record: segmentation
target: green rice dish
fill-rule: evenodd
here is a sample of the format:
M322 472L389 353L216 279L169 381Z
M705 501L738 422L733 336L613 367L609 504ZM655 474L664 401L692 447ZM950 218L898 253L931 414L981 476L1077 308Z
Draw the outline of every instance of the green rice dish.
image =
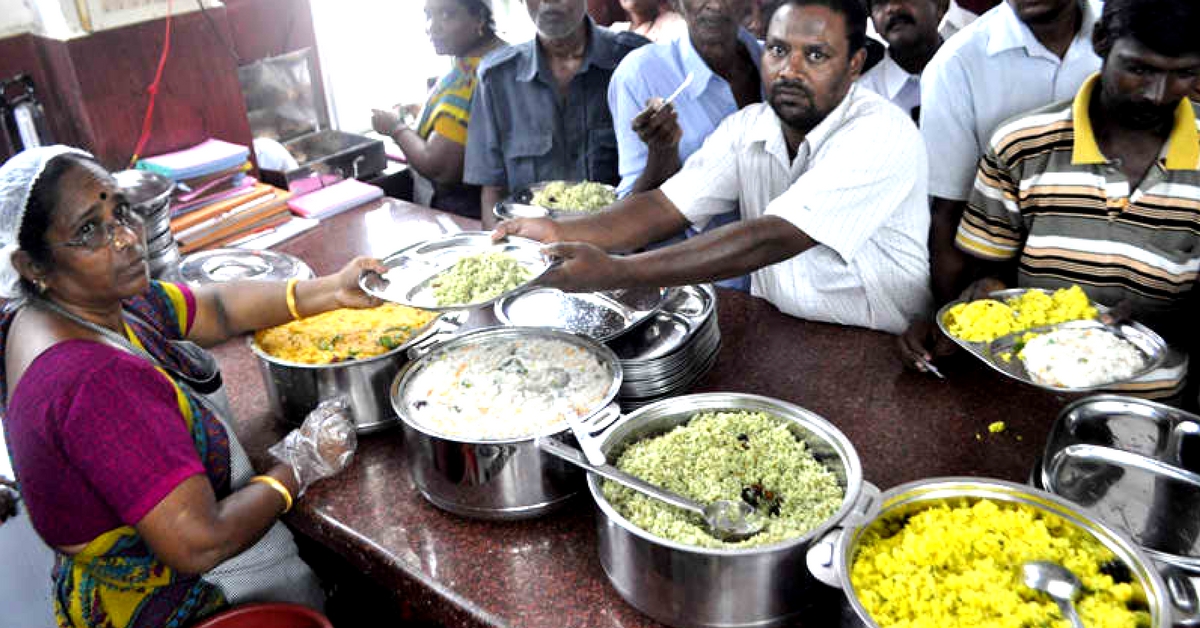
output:
M436 302L439 306L447 306L482 302L497 297L522 285L532 277L532 273L511 256L503 253L484 253L462 258L452 267L437 277L431 284Z
M616 201L616 194L608 187L600 183L590 182L571 184L561 181L555 181L547 184L533 195L530 204L541 207L563 211L572 211L593 212L608 206Z
M845 491L833 473L813 457L806 444L792 433L786 421L761 412L698 412L689 422L666 433L631 444L615 463L619 468L649 482L706 504L719 499L742 500L754 506L766 524L761 533L740 542L728 543L711 536L701 518L648 497L613 482L603 482L602 491L609 503L630 522L653 535L683 544L716 549L741 548L771 544L804 535L832 516L841 506Z

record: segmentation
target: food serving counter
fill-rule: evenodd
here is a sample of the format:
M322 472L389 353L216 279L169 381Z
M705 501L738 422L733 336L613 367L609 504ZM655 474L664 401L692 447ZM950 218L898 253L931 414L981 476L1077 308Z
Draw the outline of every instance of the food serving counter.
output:
M845 433L861 457L865 478L883 489L932 476L973 475L1023 482L1029 477L1057 412L1074 397L1056 395L1004 379L968 356L940 365L948 380L906 370L895 355L893 336L862 329L807 322L784 315L767 302L738 292L719 290L719 322L723 340L717 363L694 390L756 393L792 402L823 416ZM625 628L658 626L627 604L613 591L598 562L593 506L584 492L563 511L534 521L503 523L465 520L436 509L418 494L406 467L398 428L361 438L356 459L348 470L313 487L284 520L295 530L339 554L426 619L448 626L476 626ZM466 229L478 227L473 221L386 198L325 221L321 226L277 247L305 259L318 274L333 272L357 253L383 257L402 246L443 234L450 220ZM288 429L270 413L258 367L244 339L236 339L216 348L234 408L238 433L257 464L265 466L265 449ZM799 626L836 627L842 614L841 595L830 588ZM1006 430L993 434L987 427L996 420L1005 422Z

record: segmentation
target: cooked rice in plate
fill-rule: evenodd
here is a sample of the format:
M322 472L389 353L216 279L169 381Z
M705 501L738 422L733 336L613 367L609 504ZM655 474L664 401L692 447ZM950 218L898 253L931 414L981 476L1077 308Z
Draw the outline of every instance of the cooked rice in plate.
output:
M449 269L436 277L431 283L434 297L438 306L449 306L484 302L499 296L519 287L532 278L533 273L510 254L496 252L488 252L461 258Z
M1039 290L1029 290L1018 297L1007 299L1004 303L994 299L982 299L959 304L952 307L946 312L943 323L950 334L967 342L989 342L1006 335L1035 327L1051 325L1069 321L1095 319L1099 314L1079 285L1049 293Z
M1086 329L1059 329L1030 338L1018 354L1031 378L1042 384L1066 388L1089 388L1129 380L1146 366L1146 357L1135 345L1105 329L1090 328Z

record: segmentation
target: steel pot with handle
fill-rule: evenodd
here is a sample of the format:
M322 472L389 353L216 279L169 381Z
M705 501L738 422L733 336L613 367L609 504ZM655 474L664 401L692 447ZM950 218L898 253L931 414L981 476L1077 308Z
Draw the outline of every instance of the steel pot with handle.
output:
M666 399L641 408L619 421L600 437L602 450L610 460L616 460L628 445L687 423L696 413L708 411L738 411L763 412L785 421L794 435L805 442L816 459L832 472L845 491L840 507L832 516L804 535L776 543L742 549L713 549L682 544L656 536L632 524L603 495L601 478L589 474L588 487L599 511L597 518L600 562L611 584L628 603L658 621L676 627L734 627L782 625L798 617L811 602L814 589L820 586L806 572L804 562L808 546L836 525L871 488L863 482L860 461L850 441L828 421L802 407L767 397L735 393L702 393Z
M265 353L250 337L249 346L257 358L266 389L271 409L289 423L299 425L321 401L341 396L349 400L357 432L362 435L379 431L397 424L388 394L390 382L409 360L408 350L450 337L462 322L458 316L443 315L432 320L403 344L377 356L326 364L304 364L287 361Z
M846 518L844 527L828 535L809 552L808 561L810 571L828 585L842 588L860 627L887 628L883 624L876 622L862 602L862 595L849 576L859 553L865 533L877 526L893 526L919 511L945 505L964 505L986 500L1028 507L1041 514L1060 518L1090 534L1128 568L1130 580L1144 595L1146 608L1150 615L1150 627L1167 628L1174 625L1194 625L1197 607L1195 592L1183 574L1173 568L1156 565L1138 546L1122 534L1093 517L1088 511L1056 495L1020 484L994 479L966 477L947 477L922 480L901 485L885 491L875 503L867 502ZM1012 569L1019 571L1022 565L1012 565Z
M557 509L582 489L582 473L573 466L539 450L535 442L538 437L550 437L575 442L566 421L520 436L499 438L448 433L417 418L419 404L425 403L429 389L413 390L423 372L438 360L454 359L462 353L488 347L504 347L541 340L559 343L594 359L605 374L604 390L592 406L583 410L578 420L590 431L599 431L620 416L615 400L623 378L620 360L605 346L581 335L545 328L502 328L476 329L432 348L405 367L395 378L391 388L391 405L403 423L407 461L414 483L425 498L439 508L465 517L495 520L528 519ZM497 421L515 420L508 415L495 417Z

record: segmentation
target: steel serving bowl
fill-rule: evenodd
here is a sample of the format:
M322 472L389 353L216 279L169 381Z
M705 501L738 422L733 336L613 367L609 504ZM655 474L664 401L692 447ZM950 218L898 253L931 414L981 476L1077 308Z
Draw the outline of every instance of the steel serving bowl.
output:
M456 350L485 343L545 339L567 342L594 355L612 376L603 401L579 420L594 430L603 429L620 415L614 402L623 381L620 360L605 346L581 335L553 329L500 327L475 330L438 345L412 362L396 376L391 388L391 404L403 424L406 455L413 480L421 494L435 506L458 515L478 519L503 520L527 519L547 513L561 506L582 488L582 472L572 465L541 451L535 444L536 438L548 436L575 443L566 425L556 426L549 432L502 440L470 439L443 435L413 420L408 411L408 394L412 380L434 360Z
M252 335L248 344L258 360L271 408L291 424L299 425L321 401L341 396L349 400L356 429L359 434L372 433L394 425L396 420L388 395L389 384L409 358L407 350L452 334L460 320L447 314L433 319L403 344L385 353L371 357L327 364L306 364L287 361L268 354L258 347Z
M1081 508L1060 497L1028 486L995 479L963 477L947 477L922 480L901 485L884 492L875 504L867 504L846 518L846 527L822 540L809 558L810 567L822 580L833 579L830 583L843 589L850 605L862 625L871 628L880 628L860 602L858 593L848 575L855 559L864 533L875 525L931 507L949 503L971 503L983 499L1024 505L1041 512L1059 517L1091 534L1129 568L1131 576L1142 588L1151 617L1151 627L1164 628L1171 627L1176 616L1185 617L1195 608L1194 594L1185 580L1171 572L1166 580L1154 564L1134 543Z
M810 602L809 592L816 584L805 568L805 555L813 539L819 539L853 509L863 490L862 472L858 455L849 440L827 420L799 406L767 397L734 393L701 393L663 400L643 407L618 422L603 435L600 446L610 460L616 460L628 445L687 423L696 413L706 411L761 411L785 420L795 435L806 442L814 456L836 475L845 492L840 509L831 517L805 535L774 544L742 549L709 549L678 543L647 533L620 514L603 496L600 477L588 476L588 487L600 513L597 519L600 562L610 582L626 602L659 622L679 627L777 626L797 617Z

